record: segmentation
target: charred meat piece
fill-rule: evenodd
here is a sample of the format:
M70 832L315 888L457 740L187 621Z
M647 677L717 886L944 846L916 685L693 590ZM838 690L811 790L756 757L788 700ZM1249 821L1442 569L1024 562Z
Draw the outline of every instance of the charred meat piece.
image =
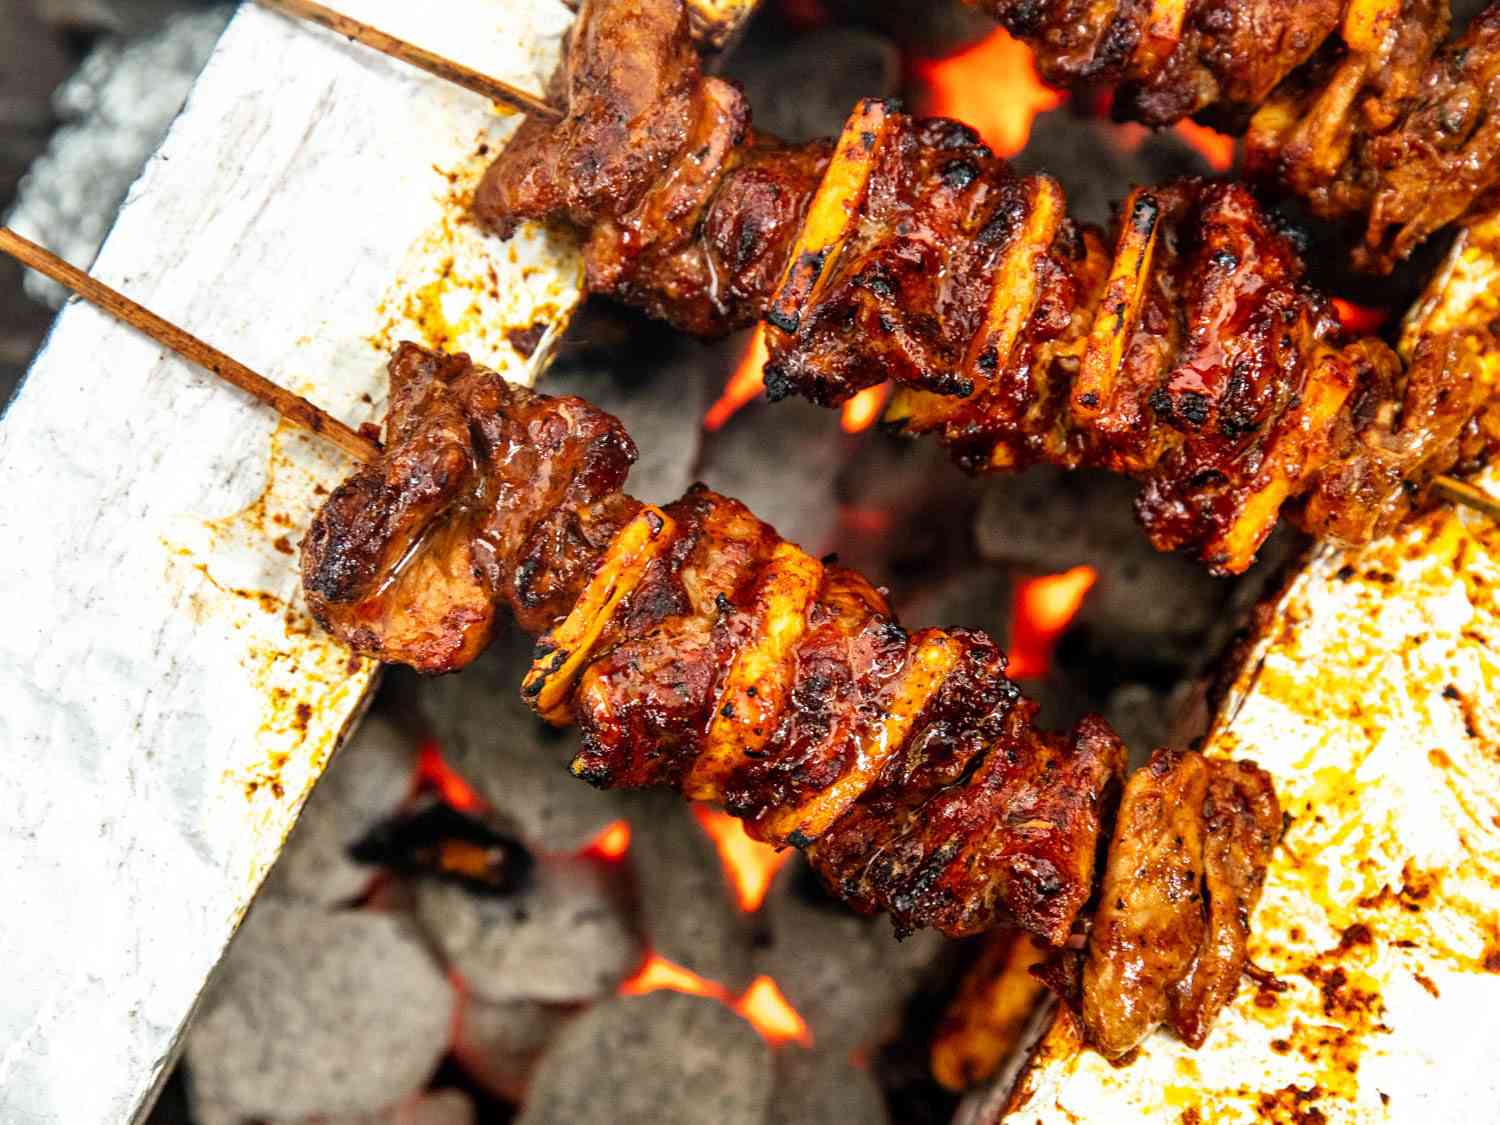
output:
M318 515L304 549L304 583L321 621L360 652L434 671L457 669L481 648L500 606L541 639L522 694L548 720L579 725L583 740L572 771L600 786L669 786L692 798L727 804L766 842L809 847L826 880L863 909L889 911L902 928L930 925L964 935L1009 919L1060 943L1092 893L1094 856L1125 761L1120 741L1096 719L1066 737L1041 732L988 637L960 630L905 633L879 594L858 574L809 557L736 502L699 487L665 509L641 505L617 490L635 450L615 420L576 399L537 395L467 362L404 345L392 363L392 414L386 452L335 492ZM461 634L462 644L418 646L383 625L406 620L394 598L414 596L439 636L451 616L478 614L485 627ZM450 583L418 587L419 575L444 568Z
M1041 731L992 639L968 630L903 630L879 592L857 573L810 557L736 502L698 486L666 508L643 505L618 490L635 451L616 420L573 398L537 395L467 362L404 345L392 363L393 394L386 451L329 497L304 547L304 583L322 621L361 653L409 659L425 671L456 669L483 646L497 606L510 608L523 628L541 635L521 693L545 719L579 725L583 741L571 770L597 786L667 786L689 798L725 804L761 841L804 848L827 885L858 909L889 912L899 930L930 925L960 936L1011 923L1061 946L1095 892L1095 858L1124 772L1124 746L1101 720L1087 717L1066 735ZM1184 1035L1201 1036L1231 990L1269 839L1244 817L1275 818L1275 798L1259 771L1178 754L1130 786L1110 862L1112 895L1138 874L1139 916L1165 902L1151 880L1171 862L1192 864L1178 884L1207 887L1209 909L1163 917L1167 924L1194 922L1191 942L1155 983L1163 998L1148 1020L1180 1015ZM457 589L464 613L482 601L486 631L463 634L464 643L422 649L379 627L400 617L390 598L411 591L407 568L431 551L434 565L465 566L464 582L425 590L421 620L445 622L444 599ZM1128 1037L1111 1014L1139 987L1134 917L1116 922L1091 979L1102 1043L1116 1045ZM1159 823L1172 817L1193 840L1162 841ZM1168 778L1186 799L1150 801Z
M1226 762L1177 751L1159 751L1127 783L1116 822L1082 976L1082 1017L1090 1040L1106 1057L1117 1058L1132 1050L1157 1026L1168 1021L1191 1046L1201 1045L1214 1018L1236 991L1245 962L1249 919L1258 900L1271 850L1281 833L1280 811L1268 776L1249 763Z
M1005 472L1037 463L1108 468L1141 481L1137 514L1157 548L1192 552L1219 573L1244 571L1283 512L1311 533L1357 543L1388 531L1425 500L1428 481L1459 459L1461 433L1489 393L1473 355L1496 347L1492 324L1431 335L1406 363L1377 339L1348 339L1329 301L1306 288L1294 243L1242 186L1189 180L1131 193L1112 239L1069 220L1060 187L1046 176L1017 176L958 121L910 118L883 101L861 101L836 142L786 147L754 132L739 91L690 68L688 107L678 147L662 146L653 176L600 186L595 202L576 193L517 205L506 192L481 191L478 215L503 233L520 217L546 216L585 224L588 286L634 304L688 331L711 334L764 317L770 358L764 373L770 398L796 393L828 406L887 379L897 383L885 420L911 433L935 433L970 471ZM1273 2L1194 9L1177 42L1163 30L1177 9L1149 9L1150 25L1167 38L1142 50L1217 60L1213 86L1259 99L1267 78L1231 73L1233 51L1204 45L1245 40L1244 13L1286 30L1271 56L1337 15ZM679 0L653 0L632 36L576 36L565 69L574 84L629 71L621 51L673 59L691 56ZM564 123L517 136L489 174L490 185L556 158L552 140L591 130L587 100ZM1430 18L1415 5L1383 42L1404 59L1421 57ZM1417 81L1414 74L1367 60L1363 70L1394 106ZM1059 27L1103 44L1116 34L1090 22L1109 8L1081 5ZM1483 18L1454 74L1487 66ZM589 0L584 27L620 18L608 0ZM1473 76L1453 86L1452 105L1472 104ZM676 70L657 96L662 107L680 96ZM1493 126L1475 118L1462 129L1466 146ZM1371 199L1384 190L1364 176L1358 189ZM1379 213L1410 212L1392 196ZM641 114L653 102L632 88ZM1321 153L1345 143L1320 136ZM1454 179L1476 189L1483 176Z
M389 364L391 387L384 456L362 468L335 490L315 517L302 547L302 577L309 608L324 628L362 654L432 673L461 667L480 653L494 634L496 604L510 608L523 627L542 628L569 604L601 544L633 513L617 491L637 453L618 421L575 398L543 398L468 363L466 357L451 357L403 344Z

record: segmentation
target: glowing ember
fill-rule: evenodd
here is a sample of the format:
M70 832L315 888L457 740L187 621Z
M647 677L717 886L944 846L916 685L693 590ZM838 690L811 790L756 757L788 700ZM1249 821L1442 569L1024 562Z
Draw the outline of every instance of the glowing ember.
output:
M764 975L756 978L734 1006L736 1011L745 1018L772 1044L795 1042L810 1048L813 1042L812 1034L806 1022L787 1000L773 979Z
M851 434L861 432L874 423L883 408L892 384L886 383L864 389L846 402L842 409L841 426L844 431Z
M927 113L958 118L977 130L985 142L1000 156L1012 156L1026 145L1035 115L1055 108L1063 102L1063 95L1045 86L1037 74L1029 48L999 28L983 40L947 58L916 60L914 76L928 88L928 97L921 109Z
M1236 143L1234 138L1189 120L1183 120L1174 127L1180 138L1202 156L1212 170L1219 173L1225 173L1231 170L1234 160Z
M618 820L604 827L594 839L581 850L582 855L591 856L613 862L622 859L630 849L631 831L628 822L624 820Z
M1080 566L1062 573L1023 581L1017 587L1013 600L1012 637L1008 673L1013 678L1035 678L1047 675L1053 650L1059 637L1080 608L1085 596L1097 579L1097 573L1092 567Z
M447 804L458 810L467 811L483 810L487 804L464 778L451 768L444 759L436 742L428 741L420 747L416 776L417 788L426 788L437 792Z
M722 427L741 407L760 396L764 389L763 371L768 355L763 325L758 324L734 372L720 397L705 414L703 424L707 430L715 431Z
M709 806L697 805L693 810L700 824L714 842L741 909L748 913L760 908L776 872L793 856L790 849L780 851L748 837L741 822L722 811Z
M619 987L621 995L640 995L661 990L675 991L715 999L729 1007L753 1026L772 1046L794 1041L810 1048L814 1040L806 1022L786 999L774 981L766 976L757 977L740 997L736 997L724 986L701 976L652 952L638 972Z
M1334 298L1332 302L1341 324L1350 332L1361 335L1372 334L1380 329L1388 317L1388 310L1355 304L1342 298Z

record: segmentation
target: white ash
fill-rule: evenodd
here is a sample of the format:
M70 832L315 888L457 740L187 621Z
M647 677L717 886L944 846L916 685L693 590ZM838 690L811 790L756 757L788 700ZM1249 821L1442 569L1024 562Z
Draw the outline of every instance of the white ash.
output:
M631 831L630 857L638 892L638 903L648 944L657 954L738 993L751 981L749 925L739 909L716 848L685 802L671 793L635 793L627 805Z
M331 906L354 899L369 886L372 870L350 860L346 850L379 822L394 813L411 791L418 753L410 738L384 717L369 717L333 759L309 799L265 885L264 894Z
M773 1081L771 1050L749 1024L715 1000L662 990L642 996L617 997L596 1005L567 1027L542 1060L517 1125L764 1125L771 1098Z
M398 1103L378 1111L363 1113L280 1119L258 1117L248 1118L225 1106L208 1104L200 1101L195 1104L193 1125L476 1125L476 1111L472 1100L462 1090L442 1089L404 1099Z
M527 887L503 896L477 895L450 883L427 878L416 882L416 915L433 942L474 994L490 1001L531 1000L565 1003L594 999L612 992L640 962L642 950L620 898L615 865L588 857L538 857Z
M459 773L532 850L572 854L585 846L623 813L615 795L596 790L570 773L567 765L577 748L576 731L548 726L526 705L520 694L520 684L530 664L532 642L513 628L461 675L404 680L414 684L418 702L449 766Z
M515 1103L524 1101L533 1073L542 1054L569 1021L579 1015L580 1008L525 1000L496 1003L472 995L465 998L460 1008L458 1026L452 1049L453 1055L471 1078L489 1093Z
M941 934L926 929L898 941L886 917L862 918L823 894L805 861L798 857L778 872L761 917L767 931L765 947L756 951L755 971L773 978L790 1004L807 1021L818 1049L838 1052L876 1043L897 1028L903 1005L946 943Z
M808 1050L787 1046L777 1053L775 1093L767 1125L832 1125L836 1123L858 1123L862 1125L885 1125L889 1120L884 1098L878 1086L867 1070L853 1066L846 1055L824 1049Z
M367 911L326 911L310 905L265 899L256 904L233 943L185 1046L191 1103L244 1117L276 1120L378 1111L417 1092L431 1075L447 1044L455 997L444 974L406 919Z
M55 114L65 122L23 180L7 224L83 269L90 267L123 200L184 103L188 90L207 60L234 9L229 5L173 16L158 33L134 40L102 42L54 95ZM60 285L28 272L25 290L35 299L59 308L68 294Z

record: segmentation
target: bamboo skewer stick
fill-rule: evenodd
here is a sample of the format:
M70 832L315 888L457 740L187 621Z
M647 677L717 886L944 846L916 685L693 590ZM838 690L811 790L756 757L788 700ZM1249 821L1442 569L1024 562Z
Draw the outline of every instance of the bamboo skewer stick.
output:
M329 441L362 463L375 459L381 451L377 444L305 399L268 380L231 357L162 318L7 227L0 227L0 250L45 275L97 307L276 410L283 418Z
M563 118L564 112L538 96L393 36L311 0L259 0L263 7L312 22L440 78L447 80L520 112L555 121Z
M181 329L8 228L0 226L0 250L41 273L130 326L276 410L283 418L331 442L363 464L380 455L380 446L305 399L277 385L212 346ZM1431 481L1432 491L1446 500L1478 511L1500 524L1500 499L1466 482L1442 474Z

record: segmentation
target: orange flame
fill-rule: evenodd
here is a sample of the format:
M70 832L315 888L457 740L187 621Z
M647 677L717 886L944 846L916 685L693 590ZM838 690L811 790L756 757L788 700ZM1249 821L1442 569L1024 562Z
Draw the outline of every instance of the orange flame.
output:
M885 384L865 388L843 404L841 419L841 427L846 433L855 434L863 431L873 424L882 410L891 388L891 384L888 380Z
M461 811L477 811L486 808L487 804L465 779L447 764L436 741L428 741L420 747L416 775L417 788L428 788L437 792L446 803Z
M787 1000L773 980L765 975L755 978L743 994L737 997L721 984L703 977L652 952L636 974L621 985L619 990L622 995L641 995L660 990L675 991L714 999L729 1007L753 1026L772 1046L794 1041L810 1048L814 1040L806 1022Z
M1201 155L1212 170L1218 173L1228 173L1233 166L1236 144L1234 138L1188 119L1178 122L1174 128L1180 138Z
M761 395L764 389L763 370L768 358L764 325L757 325L750 340L722 394L711 406L704 416L703 425L709 431L717 431L741 408Z
M1348 331L1360 335L1372 334L1380 329L1388 317L1388 310L1384 309L1358 305L1341 298L1334 298L1332 302L1340 322Z
M718 809L704 805L696 805L693 810L700 824L713 841L742 910L748 913L757 910L764 900L774 876L793 854L790 849L779 851L748 836L741 821Z
M622 859L628 852L631 840L630 824L624 820L617 820L606 826L586 845L581 849L580 854L613 862Z
M973 127L991 149L1001 156L1012 156L1025 146L1036 114L1056 108L1064 99L1063 95L1045 86L1037 74L1030 49L999 28L984 39L947 58L918 60L914 67L915 77L928 87L928 97L922 108L928 113L956 118Z
M1079 566L1063 573L1026 580L1018 585L1013 598L1012 635L1008 672L1013 678L1036 678L1046 675L1057 640L1078 611L1086 595L1097 580L1097 572L1090 566Z

